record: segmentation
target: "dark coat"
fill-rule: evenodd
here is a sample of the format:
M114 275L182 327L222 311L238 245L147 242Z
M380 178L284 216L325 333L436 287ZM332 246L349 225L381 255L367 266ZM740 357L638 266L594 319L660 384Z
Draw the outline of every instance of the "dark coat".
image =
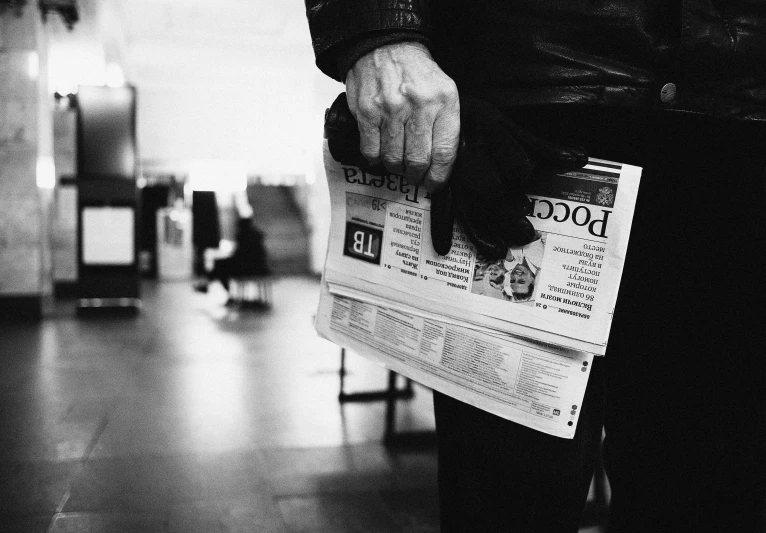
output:
M228 274L232 276L242 276L265 275L270 273L267 258L267 253L263 242L264 238L263 234L253 223L251 218L239 219L237 225L236 246L231 257L225 259L227 265L219 267L228 269Z
M356 58L382 44L411 38L426 43L443 70L455 80L460 90L489 100L502 107L549 104L576 104L596 106L657 107L710 114L727 118L766 120L766 0L489 0L477 3L460 0L305 0L317 64L324 73L341 81Z

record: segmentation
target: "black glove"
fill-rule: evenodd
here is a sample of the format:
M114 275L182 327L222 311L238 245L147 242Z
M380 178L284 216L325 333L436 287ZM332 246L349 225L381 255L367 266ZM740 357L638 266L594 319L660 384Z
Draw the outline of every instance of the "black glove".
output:
M341 92L325 113L324 136L328 143L328 148L333 159L345 165L356 166L366 173L378 176L391 173L381 163L371 166L361 153L360 148L361 139L357 123L348 106L346 94Z
M535 230L526 217L531 204L522 189L528 180L543 174L566 172L585 166L588 156L580 149L562 147L539 139L506 118L495 106L478 99L461 97L461 135L458 156L447 187L431 195L431 234L435 252L445 256L451 248L453 219L457 218L468 237L481 255L490 260L505 258L509 246L521 246L534 240ZM341 163L356 166L373 175L381 175L389 173L382 164L371 166L360 153L360 136L356 122L348 107L345 93L341 93L325 114L325 136L331 156Z
M490 261L505 258L509 246L522 246L534 240L535 230L527 217L532 205L523 191L527 182L539 176L571 171L587 164L587 154L581 149L564 147L539 139L510 120L495 106L485 101L470 97L461 97L461 142L459 154L449 180L454 212L467 236L476 247L479 254Z

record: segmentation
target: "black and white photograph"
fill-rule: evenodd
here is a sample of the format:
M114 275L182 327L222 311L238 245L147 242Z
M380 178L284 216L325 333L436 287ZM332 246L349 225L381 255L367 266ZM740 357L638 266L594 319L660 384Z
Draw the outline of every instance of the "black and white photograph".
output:
M764 319L766 136L766 0L0 0L0 533L766 533L765 346L757 328Z
M475 294L502 299L514 303L530 304L534 302L537 286L536 282L541 274L546 240L545 233L536 232L533 241L523 246L510 246L504 259L488 261L478 256L475 264L471 292Z

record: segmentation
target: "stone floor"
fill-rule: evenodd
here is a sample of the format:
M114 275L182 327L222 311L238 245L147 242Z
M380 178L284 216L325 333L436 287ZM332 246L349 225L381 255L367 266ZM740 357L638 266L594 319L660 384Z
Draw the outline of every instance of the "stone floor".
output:
M194 293L187 282L144 282L142 311L137 317L76 317L73 302L58 302L42 324L0 324L0 530L4 533L107 533L140 532L429 533L438 531L435 454L432 447L392 449L382 446L384 405L377 403L338 404L339 348L317 337L311 324L318 297L318 282L311 278L285 277L274 283L274 306L269 310L238 310L224 305L226 296L217 285L207 295ZM396 426L399 431L428 431L434 429L430 391L416 386L415 399L399 404ZM385 387L388 372L350 354L347 389L360 391Z

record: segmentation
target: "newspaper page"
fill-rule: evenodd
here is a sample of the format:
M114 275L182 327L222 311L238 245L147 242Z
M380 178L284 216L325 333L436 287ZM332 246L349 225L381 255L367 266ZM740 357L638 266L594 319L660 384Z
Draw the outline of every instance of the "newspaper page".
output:
M425 318L406 311L331 294L327 284L323 281L316 326L322 336L426 386L501 417L560 438L573 438L594 355L529 342L506 335L479 331L433 318Z
M526 191L534 206L528 216L537 231L537 238L526 246L509 249L505 259L489 262L480 257L456 222L451 251L445 256L436 255L430 239L430 197L425 190L409 185L401 175L374 176L332 160L325 142L324 156L332 208L330 239L324 277L331 292L341 295L344 289L358 299L381 298L435 315L455 319L467 327L483 328L590 353L604 355L623 266L641 171L640 167L594 159L581 170L532 181Z

